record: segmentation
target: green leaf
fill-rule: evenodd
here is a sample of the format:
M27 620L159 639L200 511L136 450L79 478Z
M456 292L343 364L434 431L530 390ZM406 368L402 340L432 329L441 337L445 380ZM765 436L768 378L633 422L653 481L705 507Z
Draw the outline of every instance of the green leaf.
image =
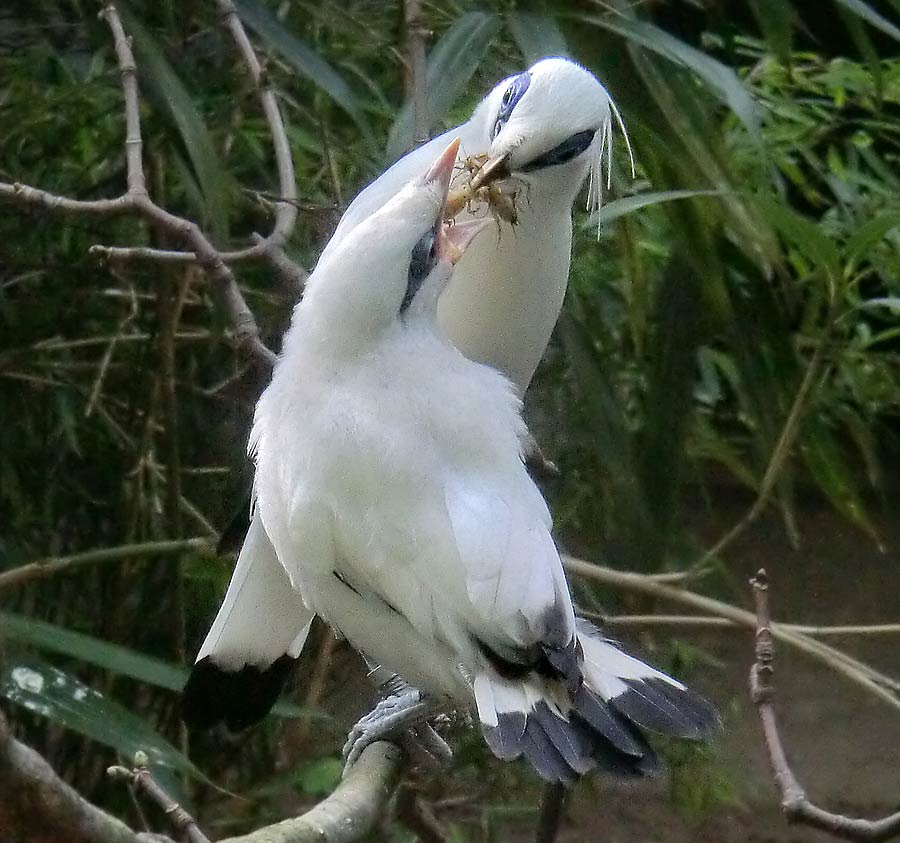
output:
M322 90L341 108L349 115L368 139L372 138L371 128L359 100L342 76L318 54L294 35L258 0L239 0L237 5L241 19L274 50L301 74Z
M143 27L135 16L123 8L122 12L127 31L132 36L142 84L162 111L169 116L179 134L204 196L204 202L195 212L206 221L217 238L222 239L227 235L228 210L233 192L231 178L221 165L221 161L205 122L194 104L192 97L167 59L162 48L148 30Z
M845 8L865 21L875 28L898 41L900 41L900 29L886 18L867 4L859 0L834 0L837 4Z
M187 670L119 645L114 644L52 624L8 612L0 612L0 635L35 647L42 650L66 655L139 681L172 691L180 692L187 678Z
M770 47L782 63L789 65L793 31L797 18L796 10L786 0L750 0L750 7Z
M646 207L676 200L707 196L732 195L731 191L708 189L692 189L641 193L612 201L601 207L597 213L591 217L589 225L594 226L607 224L621 217Z
M608 30L691 70L708 85L710 89L732 109L754 138L761 139L760 119L758 106L744 83L733 70L715 59L655 26L647 22L618 15L614 16L578 15L579 19Z
M787 206L768 196L758 196L755 201L772 226L812 264L825 269L832 274L833 281L839 277L841 261L839 251L833 240L819 228L816 224Z
M507 25L526 62L530 65L545 57L569 55L564 36L555 19L548 15L523 12L510 12L506 18Z
M441 121L471 78L499 28L500 22L496 16L487 12L473 11L465 14L442 36L429 55L427 64L425 102L427 125L434 128ZM390 161L396 160L413 146L415 141L414 108L412 101L407 101L401 109L391 129L387 145L387 156Z
M847 467L844 456L833 434L817 414L810 413L804 421L804 430L800 448L804 461L820 488L839 512L871 536L880 546L881 542L875 527L865 510L863 502L851 473Z
M304 793L314 796L319 796L331 793L341 780L343 768L342 759L334 757L325 757L303 766L298 776L298 782Z
M848 261L848 272L852 272L854 268L862 262L870 251L890 232L895 228L900 227L900 211L887 211L877 215L857 229L847 243L846 250Z
M188 669L106 641L56 625L13 613L0 611L0 639L8 639L32 646L38 649L72 657L123 676L180 694L188 676ZM273 709L273 714L284 718L311 719L328 719L323 712L280 701Z
M0 696L37 714L114 749L124 758L130 760L139 749L145 752L153 765L165 766L203 779L201 772L179 751L161 736L144 720L114 701L105 697L73 676L34 657L12 653L0 673Z

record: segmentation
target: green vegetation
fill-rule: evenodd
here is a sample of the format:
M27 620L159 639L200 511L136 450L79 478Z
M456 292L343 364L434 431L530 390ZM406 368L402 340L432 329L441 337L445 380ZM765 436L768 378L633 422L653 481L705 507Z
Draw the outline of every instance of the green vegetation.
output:
M752 515L777 506L789 534L799 542L795 504L800 494L822 495L865 541L879 542L872 514L898 456L900 400L900 32L890 17L900 6L845 0L813 5L766 0L709 6L686 2L519 5L497 2L425 4L432 37L429 55L427 114L434 130L459 122L495 80L543 55L565 52L594 71L614 96L628 127L639 172L632 182L620 141L610 200L596 221L579 211L570 289L561 322L526 404L538 439L563 476L549 491L562 540L613 566L639 571L712 571L711 588L728 579L727 541L710 554L679 517L711 482L743 486ZM230 347L200 271L193 267L102 264L87 253L91 244L173 246L137 220L52 216L0 203L0 569L93 548L214 534L226 525L248 479L243 453L250 415L264 376ZM124 817L131 808L101 777L109 754L75 736L104 739L127 757L138 741L154 760L190 780L199 771L181 754L175 688L216 606L230 566L193 547L178 554L121 559L3 591L1 695L33 713L22 718L27 739L84 792ZM241 0L240 10L277 88L297 168L300 217L288 251L309 268L354 193L413 143L412 108L405 103L402 13L394 4ZM278 192L268 129L212 4L133 0L123 9L138 59L148 181L159 204L200 221L219 247L241 246L271 226L271 197ZM83 199L118 195L125 180L121 92L109 32L89 1L33 0L0 8L0 178ZM238 745L201 742L190 756L207 777L254 800L208 831L225 834L279 816L279 798L298 787L312 800L332 787L340 728L332 723L300 769L273 774L275 720ZM297 294L260 264L240 264L240 283L271 347L276 347ZM452 792L521 792L518 773L486 763L483 749L465 742ZM504 820L499 798L459 829L483 827L486 840ZM676 795L688 810L698 810L710 796L677 780ZM174 402L161 365L174 342ZM309 712L289 706L280 713L305 724ZM677 763L693 770L701 761L681 754ZM198 790L207 805L227 797Z

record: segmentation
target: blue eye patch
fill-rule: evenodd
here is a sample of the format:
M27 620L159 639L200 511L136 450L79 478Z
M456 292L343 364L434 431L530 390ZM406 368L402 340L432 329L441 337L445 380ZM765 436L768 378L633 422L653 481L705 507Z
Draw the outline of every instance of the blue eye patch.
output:
M530 74L526 71L513 78L504 92L492 134L492 139L496 136L511 116L513 110L529 87L531 79Z

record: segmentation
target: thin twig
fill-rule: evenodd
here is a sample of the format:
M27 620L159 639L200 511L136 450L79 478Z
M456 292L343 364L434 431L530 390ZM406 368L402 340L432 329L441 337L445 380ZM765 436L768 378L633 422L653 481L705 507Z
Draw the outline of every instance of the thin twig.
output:
M829 308L826 324L825 334L817 345L804 374L764 473L756 498L746 513L730 528L684 573L686 577L695 577L706 570L710 562L721 555L764 511L783 468L787 461L800 429L803 411L806 407L808 398L825 362L825 354L835 314L835 304Z
M94 550L62 557L49 558L32 562L0 573L0 589L48 578L62 574L66 574L85 566L112 561L126 561L141 557L148 557L178 554L191 550L209 550L210 546L208 538L195 537L186 539L129 544Z
M450 843L451 838L443 828L429 807L423 803L414 787L408 784L403 784L398 788L395 805L396 817L399 823L412 832L421 843Z
M842 839L857 841L884 841L900 834L900 812L878 820L864 820L828 812L810 802L788 763L781 739L773 704L775 694L774 683L774 636L769 607L769 586L766 571L762 568L751 581L756 611L755 661L751 668L749 679L751 698L758 711L770 764L781 798L782 808L789 822L807 825L827 832Z
M170 213L154 203L148 194L143 170L138 88L134 56L114 3L108 3L101 13L112 31L115 51L120 72L126 126L125 141L127 169L127 191L117 198L85 202L54 195L39 189L19 184L0 183L0 195L21 205L32 206L65 213L84 213L109 216L133 213L166 231L178 241L186 243L210 280L213 294L230 319L237 345L268 366L274 364L275 356L261 340L258 326L243 297L233 273L196 223Z
M578 614L588 619L597 621L610 627L676 626L680 627L721 628L736 630L744 629L742 625L723 617L708 615L661 615L657 614L635 615L608 615L579 609ZM900 623L822 626L782 623L781 628L793 632L797 632L813 637L863 636L900 634Z
M106 770L110 777L126 780L138 793L142 793L158 805L174 828L188 839L189 843L210 843L209 838L201 831L193 817L179 804L173 800L163 788L155 781L147 764L147 759L145 753L136 753L135 766L132 770L122 766L112 766Z

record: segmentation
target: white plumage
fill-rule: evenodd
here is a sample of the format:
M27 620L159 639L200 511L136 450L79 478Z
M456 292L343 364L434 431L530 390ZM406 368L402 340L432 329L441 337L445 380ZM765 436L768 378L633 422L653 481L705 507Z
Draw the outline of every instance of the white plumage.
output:
M626 773L649 772L656 759L634 724L697 738L715 719L709 707L674 680L623 653L576 619L544 500L525 469L521 447L526 435L517 389L502 373L465 358L436 327L437 300L451 274L451 262L480 226L473 222L446 229L440 220L457 146L451 145L425 176L416 178L349 231L323 255L294 314L273 378L258 404L250 442L256 461L256 512L293 587L311 612L318 613L365 655L431 695L477 710L488 745L502 759L524 755L546 780L568 782L601 763Z
M468 358L493 366L513 380L520 393L524 393L547 344L561 307L567 283L572 238L571 207L588 174L591 178L588 205L595 208L600 202L603 158L611 155L611 100L602 85L587 70L566 59L552 58L540 61L525 73L503 80L479 103L470 120L407 154L358 195L344 215L319 261L323 265L343 244L350 232L414 178L423 175L452 137L460 138L458 162L471 155L488 153L492 162L508 157L508 170L523 184L518 203L519 221L515 228L505 223L480 238L466 251L439 303L439 320L444 333ZM217 669L230 673L245 665L244 680L260 676L267 693L261 695L254 712L262 711L277 686L265 673L285 652L284 641L293 641L292 653L302 642L312 616L297 611L289 599L258 603L251 622L239 602L242 591L269 595L286 582L277 569L274 550L268 546L258 513L254 513L248 539L214 625L198 656L199 673L186 688L186 715L202 725L222 718L236 724L245 720L214 702L229 695L234 684L228 676L216 676ZM588 145L579 153L554 165L528 170L529 165L587 131L591 133ZM244 654L243 665L236 665L241 650Z

